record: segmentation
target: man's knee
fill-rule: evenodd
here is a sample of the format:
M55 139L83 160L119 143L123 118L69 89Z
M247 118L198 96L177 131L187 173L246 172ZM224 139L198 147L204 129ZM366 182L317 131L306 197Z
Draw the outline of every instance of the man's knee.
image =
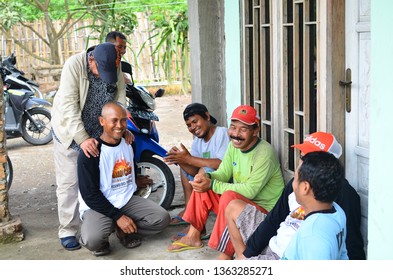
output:
M171 218L168 212L167 211L163 211L159 214L161 214L159 218L159 226L158 230L161 231L165 229L169 224L171 220Z
M190 175L186 173L182 170L181 171L181 182L184 189L188 189L192 190L192 187L190 183L189 182L189 181L193 181L194 177L193 177Z
M108 236L104 236L106 235L101 231L83 231L85 232L81 232L80 243L87 249L91 251L95 251L103 247L108 241Z
M195 180L194 179L194 177L182 169L180 169L180 172L182 181L184 180L188 182L189 181Z
M234 200L230 202L225 209L225 216L227 220L234 220L234 214L233 212L236 207L236 200Z
M225 215L226 219L229 219L235 221L238 217L245 207L246 204L241 200L237 199L233 199L235 200L230 201L225 209Z
M171 220L171 218L169 214L166 210L162 208L163 209L157 209L153 210L152 215L149 215L149 217L147 220L149 224L150 229L156 231L157 233L163 231L169 224Z
M220 196L219 206L221 210L225 210L230 202L239 197L239 194L237 192L233 191L226 191Z

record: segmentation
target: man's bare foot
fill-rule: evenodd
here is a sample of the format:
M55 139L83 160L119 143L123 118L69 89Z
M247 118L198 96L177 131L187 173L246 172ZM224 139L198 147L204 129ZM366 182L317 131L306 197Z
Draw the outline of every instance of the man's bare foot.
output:
M183 237L187 235L190 228L188 225L186 228L185 228L181 231L171 237L172 242L173 241L177 241ZM204 228L201 233L201 237L200 235L201 240L208 240L210 238L210 234L207 234L206 229L207 228Z
M184 213L185 210L182 210L179 214L171 219L171 221L169 225L171 226L184 225L188 225L189 223L183 220L182 217Z
M226 253L221 253L218 257L217 259L220 260L231 260L234 258L230 256L225 254Z
M195 249L202 248L203 246L203 244L201 240L200 239L196 239L188 236L185 236L183 237L169 245L167 249L168 252L178 252L182 251Z

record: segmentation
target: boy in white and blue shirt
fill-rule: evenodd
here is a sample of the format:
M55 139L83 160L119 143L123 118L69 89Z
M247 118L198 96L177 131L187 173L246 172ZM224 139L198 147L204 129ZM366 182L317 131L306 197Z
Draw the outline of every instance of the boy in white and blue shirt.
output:
M334 202L344 179L343 169L338 159L331 154L323 152L311 152L302 157L302 162L296 170L293 185L296 200L304 210L305 218L301 226L291 240L285 250L282 259L293 260L347 260L348 258L345 242L346 236L346 217L344 212L339 205Z

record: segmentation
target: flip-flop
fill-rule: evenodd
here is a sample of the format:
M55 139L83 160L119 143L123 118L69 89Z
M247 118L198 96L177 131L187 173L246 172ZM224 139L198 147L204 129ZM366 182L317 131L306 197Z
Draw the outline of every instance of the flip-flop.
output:
M189 223L183 220L182 217L178 216L176 216L172 218L170 223L169 226L187 225L189 225ZM179 222L174 222L172 221L176 220Z
M171 250L167 249L167 252L180 252L184 251L189 250L199 249L203 247L203 243L199 246L193 246L189 245L176 241L171 244L180 246L180 248Z
M176 239L175 240L174 235L171 239L172 242L174 242L181 238L182 237L186 236L187 234L183 232L179 232L175 235L180 238ZM204 233L206 234L201 235L201 240L207 240L209 239L211 235L210 233L208 234Z
M72 251L80 249L81 247L80 243L77 240L75 236L67 236L69 237L60 238L61 244L65 250Z

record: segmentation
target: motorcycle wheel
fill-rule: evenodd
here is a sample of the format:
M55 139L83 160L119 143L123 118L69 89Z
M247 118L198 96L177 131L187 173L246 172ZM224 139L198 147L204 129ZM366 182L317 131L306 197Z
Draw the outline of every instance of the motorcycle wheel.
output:
M7 186L7 190L9 190L11 186L13 178L13 167L10 159L9 156L6 156L7 162L6 160L4 168L6 173Z
M153 181L153 185L143 194L142 192L141 196L152 200L167 210L169 209L173 200L175 191L175 182L173 174L168 166L164 162L157 158L151 156L141 158L141 162L137 163L138 170L137 175L148 175Z
M22 124L22 136L25 141L33 145L43 145L48 143L52 140L51 125L50 121L51 117L50 111L45 108L41 107L36 107L28 111L35 123L32 122L26 114L23 115Z

